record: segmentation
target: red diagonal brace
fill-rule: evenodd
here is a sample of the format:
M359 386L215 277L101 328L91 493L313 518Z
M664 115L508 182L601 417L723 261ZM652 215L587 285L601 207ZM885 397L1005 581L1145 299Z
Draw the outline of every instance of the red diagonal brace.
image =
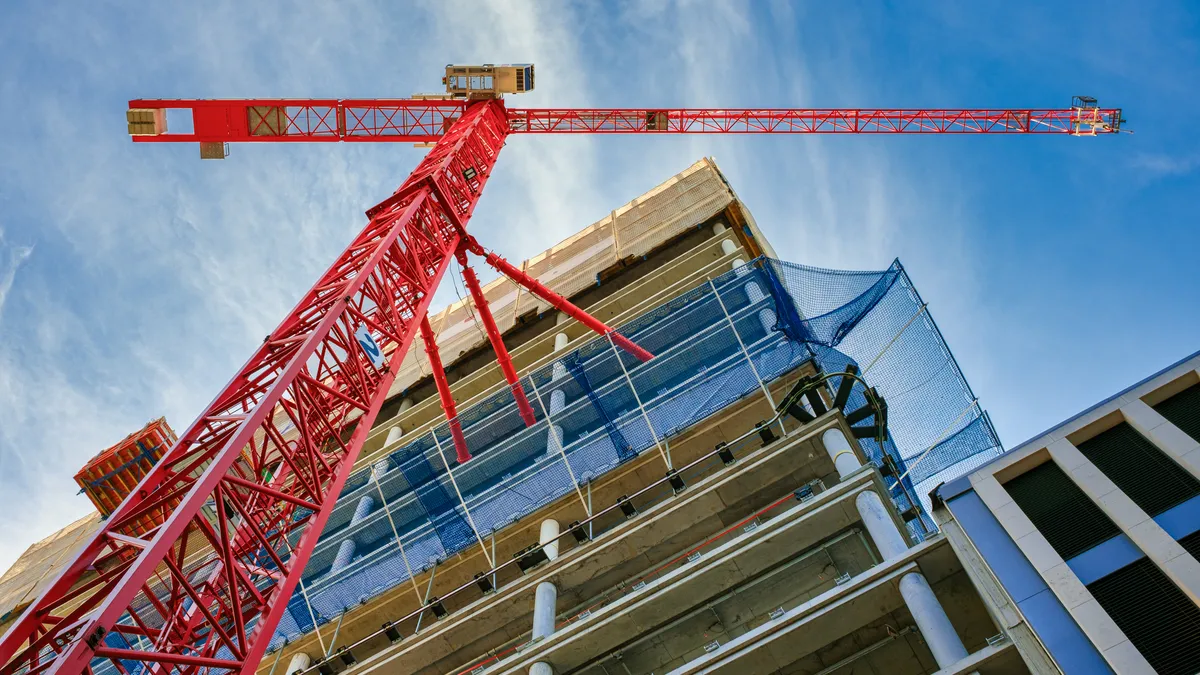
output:
M525 394L501 335L475 274L468 264L465 247L460 247L455 254L462 269L463 278L477 312L483 324L496 356L498 363L515 399L521 417L527 426L532 426L536 423L535 414Z
M572 303L562 296L549 289L537 280L512 265L495 253L485 250L473 237L467 236L464 241L468 251L485 258L488 264L498 271L543 299L560 311L575 319L600 335L610 335L615 344L644 362L654 358L652 354Z
M422 317L420 325L420 331L430 363L441 404L447 418L455 447L457 460L460 465L471 459L458 417L455 405L440 357L436 342L436 338L430 326L427 317Z

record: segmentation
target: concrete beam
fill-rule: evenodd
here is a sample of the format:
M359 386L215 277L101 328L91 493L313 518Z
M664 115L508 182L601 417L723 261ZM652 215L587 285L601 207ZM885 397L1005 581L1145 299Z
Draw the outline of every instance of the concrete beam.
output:
M518 637L526 631L533 606L532 598L537 585L548 580L560 589L560 605L567 606L581 602L610 586L658 564L703 539L754 512L758 504L768 502L790 492L811 478L832 473L833 465L818 444L821 433L844 423L839 414L832 412L783 439L740 457L735 465L698 481L677 496L644 509L638 516L589 543L561 553L556 561L543 565L488 596L483 597L414 636L367 659L360 658L359 672L415 672L444 658L461 653L464 663L511 638ZM870 471L865 471L853 486L873 485Z
M874 470L867 469L820 494L816 499L797 505L748 533L743 533L706 554L698 560L673 570L647 583L645 587L597 610L586 620L574 622L540 643L531 646L505 663L506 667L522 670L538 660L548 662L559 672L567 672L620 647L633 636L642 635L728 590L742 584L859 520L853 500L859 493L879 487Z
M918 560L935 554L940 549L949 550L944 538L934 537L912 548L904 555L875 566L840 585L786 612L781 616L730 641L717 650L696 659L673 671L673 675L721 673L774 672L883 615L903 607L904 602L899 590L900 578L912 572L932 573L930 569L918 565Z

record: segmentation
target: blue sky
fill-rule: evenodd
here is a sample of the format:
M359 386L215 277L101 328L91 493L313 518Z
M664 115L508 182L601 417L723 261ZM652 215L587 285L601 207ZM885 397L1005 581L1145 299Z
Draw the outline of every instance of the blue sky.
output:
M200 162L195 146L133 146L123 131L128 98L311 97L395 97L437 89L444 63L535 62L538 91L511 101L512 106L913 107L1060 107L1080 92L1124 108L1134 135L1115 137L842 137L512 138L471 226L480 238L514 259L534 254L706 155L713 155L783 259L833 268L880 269L901 258L1008 447L1200 347L1200 231L1200 144L1193 113L1200 105L1200 12L1189 3L1093 3L1079 12L1014 3L888 3L871 12L823 3L745 2L536 3L351 0L298 12L285 3L5 3L0 15L0 122L9 130L0 159L0 513L0 569L33 542L91 509L70 478L89 456L160 414L182 431L363 223L362 211L394 190L420 158L409 146L236 146L227 162Z

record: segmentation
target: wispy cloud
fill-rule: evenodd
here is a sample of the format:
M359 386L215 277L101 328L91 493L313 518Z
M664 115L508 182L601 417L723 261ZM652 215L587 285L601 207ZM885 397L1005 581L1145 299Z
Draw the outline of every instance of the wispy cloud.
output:
M1009 90L990 91L986 65L999 58L1009 73L1044 72L1042 51L1010 48L1014 36L1044 47L1049 37L981 24L1004 23L1008 10L987 18L922 16L906 26L907 8L891 23L839 7L827 14L780 0L764 3L675 1L594 3L425 1L404 8L382 0L353 0L306 9L227 0L168 8L30 3L10 11L0 28L0 100L23 103L0 107L0 123L23 130L0 158L0 199L8 232L0 253L0 511L0 568L28 545L91 508L83 497L71 498L73 473L92 454L159 414L185 428L363 223L362 210L393 191L420 159L420 151L392 144L238 145L226 162L199 162L195 146L131 144L122 133L124 100L136 97L336 96L397 97L434 89L446 62L534 62L538 68L537 91L507 101L514 107L573 106L850 107L1008 100ZM1019 338L1006 342L1009 315L979 302L983 275L996 272L995 252L981 249L981 233L1038 221L1028 201L1064 195L1061 177L1093 156L1041 157L1050 175L1006 192L1009 183L1037 169L1014 160L997 188L993 147L1029 148L1033 143L995 140L966 146L966 138L511 137L470 228L483 242L516 259L536 253L705 155L713 154L782 257L828 267L881 268L897 255L905 261L973 379L979 371L1002 373L996 350L1025 342L1049 344L1040 316L1027 317ZM928 61L912 46L888 43L907 29L973 36L967 46L929 45ZM1160 175L1195 176L1196 160L1187 147L1137 160ZM969 147L990 160L962 167L946 161L952 147ZM1053 288L1032 268L1010 283ZM1105 44L1138 55L1091 32L1066 44ZM1090 198L1105 191L1094 177L1080 188ZM1020 231L1021 242L1046 242L1042 232ZM1162 26L1142 17L1140 34ZM1153 70L1131 61L1123 72ZM447 284L436 301L455 299Z
M1158 177L1188 174L1200 168L1200 154L1174 155L1162 153L1139 153L1132 158L1131 163L1134 168L1154 175Z
M3 228L0 228L0 320L3 320L3 310L5 302L14 282L18 271L23 263L33 254L34 246L21 246L8 244L5 240Z

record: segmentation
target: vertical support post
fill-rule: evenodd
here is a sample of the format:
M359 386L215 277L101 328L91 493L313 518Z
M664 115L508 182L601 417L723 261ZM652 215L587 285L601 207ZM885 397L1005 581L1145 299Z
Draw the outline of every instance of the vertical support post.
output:
M339 615L332 638L324 657L328 659L335 649L340 629L346 613L344 609L343 612Z
M476 538L486 559L491 567L495 566L494 560L490 556L477 527L466 504L444 452L435 432L431 430L431 436L446 469L447 474L464 510L468 523Z
M422 602L422 606L427 605L431 596L435 577L436 575L437 564L435 563L431 569L431 573L425 593ZM422 621L426 613L423 610L418 616L418 618L414 628L414 634L419 632Z
M578 480L569 464L559 433L559 428L553 423L552 414L557 411L552 411L553 405L548 409L532 377L530 377L530 383L536 398L543 411L549 431L549 440L557 449L572 481L574 487L588 516L592 516L589 504L583 497L578 484Z
M472 238L468 235L464 243L471 252L484 258L492 267L572 318L578 321L599 335L608 336L610 340L642 361L648 361L653 358L652 354L572 303L562 296L556 293L494 253L486 251Z
M321 634L319 625L303 582L304 581L300 580L298 586L305 601L310 617L314 624L314 633L316 634L322 653L326 652L323 638Z
M613 337L614 333L608 333L608 338L615 357L629 386L650 434L669 471L673 468L668 448L664 450L664 444L659 441L658 435L653 426L629 373L622 360Z
M545 581L538 584L535 590L535 600L531 638L535 641L546 638L554 633L556 620L557 587L550 581ZM558 543L556 539L560 532L560 524L551 518L542 522L539 533L539 542L549 561L553 562L558 556ZM546 662L537 662L530 669L530 673L544 672L550 668Z
M721 308L728 324L735 336L741 350L760 386L769 405L774 411L776 404L773 397L762 378L741 337L714 282L710 279L709 284L712 289L714 296ZM788 434L783 423L783 417L779 416L778 421L782 435Z
M348 536L340 545L334 561L331 566L330 573L336 574L350 564L356 550L356 543L352 536ZM365 519L371 512L374 506L374 500L368 495L363 495L357 503L349 524L351 528Z
M460 246L455 255L461 269L463 279L480 319L484 325L486 333L496 355L497 361L514 397L520 414L527 427L533 426L536 422L535 416L521 385L511 359L499 330L474 272L468 263L465 248Z
M463 464L470 460L471 456L468 449L457 414L456 408L442 364L436 342L436 338L429 324L427 316L423 316L420 325L420 331L430 363L442 408L447 418L456 452L456 458L459 464Z
M385 513L398 547L407 572L419 600L420 594L419 586L417 586L413 572L409 562L391 512L390 507L383 492L379 479L387 470L375 471L379 464L378 462L372 469L372 478L375 483L382 507ZM387 461L386 457L383 461Z
M920 572L911 572L902 577L899 585L902 596L940 668L945 668L968 656L966 649L929 584ZM884 560L893 559L907 551L908 545L876 491L869 490L858 494L855 504L870 537ZM853 473L862 466L843 431L839 427L825 431L822 435L822 442L842 479Z

